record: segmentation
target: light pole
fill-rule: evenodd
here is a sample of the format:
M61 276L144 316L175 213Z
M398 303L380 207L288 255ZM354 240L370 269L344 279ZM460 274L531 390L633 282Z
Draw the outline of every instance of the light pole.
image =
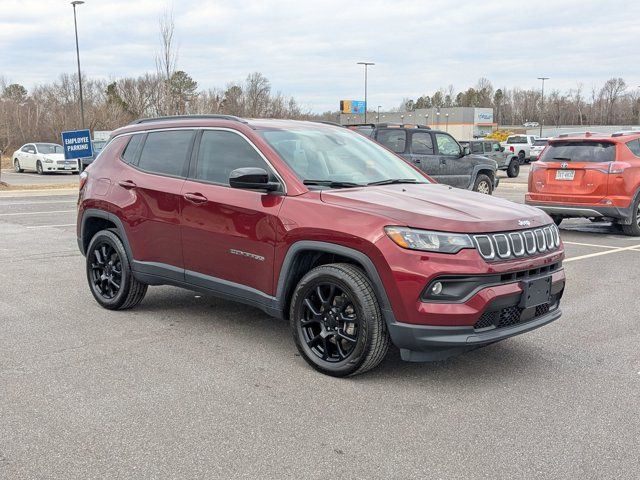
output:
M366 123L367 119L367 78L368 66L376 64L372 62L357 62L358 65L364 65L364 98L365 104L364 119L364 123Z
M449 117L449 113L447 113L445 114L446 120L446 131L448 132Z
M78 72L79 90L80 106L81 120L82 128L85 128L84 110L83 101L83 96L82 83L80 62L79 51L78 34L77 29L76 10L76 6L86 3L81 0L75 0L71 2L73 9L74 16L75 38L76 42L77 64Z
M440 111L437 111L436 114L437 121L436 126L437 129L439 129L440 113Z
M425 126L428 126L428 121L429 115L427 112L425 115Z
M377 123L380 123L380 110L381 106L379 104L377 107Z
M539 136L542 137L542 132L544 121L544 84L545 80L549 79L549 77L537 77L537 79L542 81L541 100L541 112L540 125L540 129Z

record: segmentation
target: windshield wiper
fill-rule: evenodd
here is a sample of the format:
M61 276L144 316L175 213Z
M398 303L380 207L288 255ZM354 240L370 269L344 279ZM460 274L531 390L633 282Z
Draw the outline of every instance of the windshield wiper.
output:
M396 184L419 183L416 179L384 179L386 180L382 180L368 183L367 185L369 186L384 185Z
M318 180L306 179L302 181L304 185L310 185L327 186L331 188L356 187L361 187L365 185L361 184L352 182L341 181L325 180Z
M554 160L560 160L567 161L571 161L571 158L565 157L553 157Z

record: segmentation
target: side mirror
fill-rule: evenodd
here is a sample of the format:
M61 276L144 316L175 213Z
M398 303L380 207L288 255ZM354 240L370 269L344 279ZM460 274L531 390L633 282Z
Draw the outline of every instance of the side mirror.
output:
M278 190L280 184L276 182L269 182L269 175L265 169L254 167L237 168L231 172L229 178L229 183L232 188L273 191Z
M464 146L462 149L461 157L467 156L470 155L470 148L468 146Z
M505 151L505 147L504 146L500 146L500 152L504 152Z

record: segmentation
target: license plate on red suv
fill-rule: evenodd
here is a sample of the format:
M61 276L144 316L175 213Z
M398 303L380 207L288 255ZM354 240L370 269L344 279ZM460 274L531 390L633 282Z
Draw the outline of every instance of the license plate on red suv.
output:
M523 289L519 307L523 308L529 308L544 304L549 303L551 290L552 280L552 276L546 276L546 277L530 280L526 280L520 283Z
M560 170L556 171L556 180L566 180L570 181L574 179L575 175L575 170Z

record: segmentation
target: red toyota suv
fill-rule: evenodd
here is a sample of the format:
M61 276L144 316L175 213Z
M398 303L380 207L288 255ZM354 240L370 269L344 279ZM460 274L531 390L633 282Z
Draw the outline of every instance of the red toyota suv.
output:
M542 210L435 183L421 172L375 142L347 129L321 123L277 120L244 120L236 117L211 115L140 120L112 133L111 140L81 178L77 227L79 248L85 254L88 283L97 303L108 309L128 309L141 302L149 285L170 284L250 304L276 317L288 319L298 351L313 368L333 376L355 375L375 367L384 357L391 342L400 348L403 360L424 361L441 359L540 327L561 317L559 303L564 290L563 247L556 226Z
M526 203L540 208L552 216L557 225L566 217L587 217L594 221L611 220L627 235L640 236L640 131L627 131L610 135L585 133L551 140L543 152L539 161L532 165L526 199Z

